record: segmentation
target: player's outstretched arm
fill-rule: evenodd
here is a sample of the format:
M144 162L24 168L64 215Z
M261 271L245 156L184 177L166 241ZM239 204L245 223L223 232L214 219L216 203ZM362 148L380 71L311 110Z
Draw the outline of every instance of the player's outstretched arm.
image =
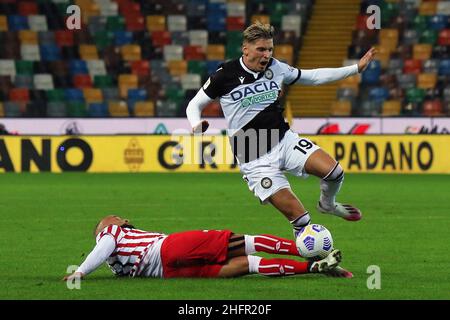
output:
M101 264L105 262L108 257L113 253L116 246L115 238L110 234L106 234L99 240L97 244L94 248L89 254L86 259L78 268L75 272L70 275L65 276L63 279L65 281L70 280L76 277L82 278L88 274L96 270Z
M373 59L376 53L376 48L371 48L360 60L358 63L350 66L335 68L320 68L307 70L303 69L300 70L300 77L296 83L307 85L315 85L326 84L331 82L338 81L357 74L365 70L369 64Z

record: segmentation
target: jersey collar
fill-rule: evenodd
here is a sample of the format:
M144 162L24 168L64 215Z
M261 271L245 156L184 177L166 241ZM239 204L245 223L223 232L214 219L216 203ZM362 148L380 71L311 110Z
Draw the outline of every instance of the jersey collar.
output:
M256 79L258 78L259 72L255 72L246 67L243 61L243 57L241 56L239 60L241 66L246 72L251 74Z
M241 66L246 72L251 74L256 79L262 75L266 71L262 72L255 72L246 67L243 61L243 57L241 56L239 60ZM269 63L267 65L266 70L273 62L273 58L270 58Z

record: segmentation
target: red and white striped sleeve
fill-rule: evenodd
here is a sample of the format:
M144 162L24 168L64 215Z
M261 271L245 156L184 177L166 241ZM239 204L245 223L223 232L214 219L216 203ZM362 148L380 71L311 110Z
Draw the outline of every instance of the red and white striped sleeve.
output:
M111 225L106 227L97 235L96 241L98 243L102 237L108 234L112 236L114 238L115 242L116 246L117 245L119 238L120 232L121 234L122 228L119 226L115 225Z

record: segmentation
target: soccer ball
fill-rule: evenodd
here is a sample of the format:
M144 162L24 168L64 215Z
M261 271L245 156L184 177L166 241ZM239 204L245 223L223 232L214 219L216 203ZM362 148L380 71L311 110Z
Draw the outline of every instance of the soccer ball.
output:
M323 226L318 224L310 224L300 230L300 231L296 238L296 245L299 252L302 257L309 258L323 258L327 256L333 249L333 240L331 234L329 230Z

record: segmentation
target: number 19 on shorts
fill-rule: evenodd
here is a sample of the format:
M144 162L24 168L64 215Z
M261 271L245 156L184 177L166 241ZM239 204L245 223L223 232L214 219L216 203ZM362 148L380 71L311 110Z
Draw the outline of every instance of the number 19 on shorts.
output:
M305 139L300 139L297 144L294 148L294 150L296 150L306 155L307 154L307 150L311 149L313 145L311 142Z

